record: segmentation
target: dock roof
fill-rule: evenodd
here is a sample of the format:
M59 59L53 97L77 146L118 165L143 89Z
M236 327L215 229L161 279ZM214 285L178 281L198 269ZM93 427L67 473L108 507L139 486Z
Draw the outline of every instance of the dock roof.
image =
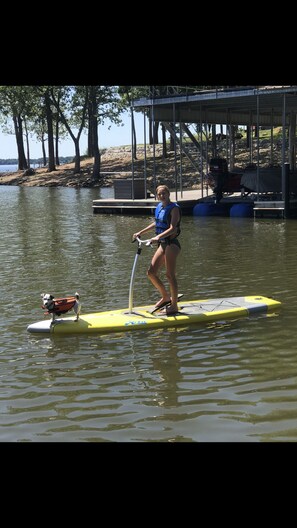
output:
M260 126L280 126L284 124L288 125L290 121L290 113L297 114L297 84L288 86L265 86L257 87L253 86L233 87L227 89L217 88L182 94L138 99L133 102L133 110L153 109L155 121L169 122L222 124L249 125L256 123Z

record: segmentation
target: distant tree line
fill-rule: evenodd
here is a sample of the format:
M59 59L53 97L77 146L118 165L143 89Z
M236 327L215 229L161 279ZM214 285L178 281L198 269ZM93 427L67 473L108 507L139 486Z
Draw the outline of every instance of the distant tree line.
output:
M74 173L80 172L80 139L83 131L87 131L87 157L92 157L94 161L92 174L93 180L99 180L101 160L99 145L98 128L99 124L103 125L107 118L110 122L120 126L122 122L121 115L123 111L131 109L133 101L141 97L159 96L165 96L171 93L178 94L189 90L196 91L206 87L130 86L83 86L0 86L0 125L3 133L14 134L16 141L18 159L16 161L19 170L26 170L30 168L30 139L35 138L40 142L43 166L48 166L48 171L55 171L61 160L59 153L59 141L70 136L74 143L75 161ZM147 115L149 122L149 143L158 143L158 135L159 123L154 123ZM133 111L131 117L133 143L133 156L136 160L136 132L134 123Z

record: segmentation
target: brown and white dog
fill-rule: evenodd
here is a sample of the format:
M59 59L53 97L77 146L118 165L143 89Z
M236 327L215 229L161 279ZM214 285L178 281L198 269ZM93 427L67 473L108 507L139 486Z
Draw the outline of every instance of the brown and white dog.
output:
M52 320L54 321L56 316L64 314L73 309L76 315L76 322L79 318L79 316L81 309L81 305L79 301L79 294L76 292L74 296L70 296L62 298L56 298L52 295L47 293L45 294L41 294L42 300L42 309L48 310L44 314L52 314Z

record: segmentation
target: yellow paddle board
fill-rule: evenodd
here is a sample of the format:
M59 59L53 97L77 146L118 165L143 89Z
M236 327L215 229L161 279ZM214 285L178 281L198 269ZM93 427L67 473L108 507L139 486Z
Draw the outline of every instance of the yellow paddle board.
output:
M254 313L271 311L279 307L282 303L269 297L256 296L247 296L211 299L188 301L179 301L178 306L178 313L171 315L167 315L159 311L152 313L155 309L154 305L135 307L130 311L126 309L121 309L80 315L77 322L73 316L58 317L53 321L49 319L30 324L26 329L33 334L39 334L68 335L119 332L135 330L150 330L155 328L172 327L197 323L203 323L241 316L247 316Z

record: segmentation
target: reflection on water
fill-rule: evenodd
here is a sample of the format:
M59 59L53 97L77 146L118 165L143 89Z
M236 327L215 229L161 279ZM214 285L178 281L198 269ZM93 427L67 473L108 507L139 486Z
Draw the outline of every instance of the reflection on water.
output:
M178 263L179 288L185 299L259 294L276 298L284 303L278 312L200 325L97 336L39 337L26 333L28 324L43 318L40 294L47 291L58 296L80 292L83 312L99 311L128 306L129 281L135 255L135 245L131 244L131 234L147 223L149 218L92 214L92 200L98 197L98 189L30 188L2 186L0 194L1 266L2 302L0 358L0 441L124 442L162 442L297 441L297 363L295 338L296 316L296 256L297 220L201 217L184 217L181 236L182 250ZM145 276L152 253L151 248L144 248L138 261L134 289L134 305L154 303L159 297Z

